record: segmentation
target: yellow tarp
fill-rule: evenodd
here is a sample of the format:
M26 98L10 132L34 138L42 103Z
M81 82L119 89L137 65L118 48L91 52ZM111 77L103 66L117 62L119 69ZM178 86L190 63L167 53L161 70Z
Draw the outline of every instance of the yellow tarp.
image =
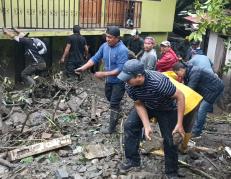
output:
M176 78L177 80L177 76L173 71L169 71L167 72L163 72L164 75L168 77L169 77L170 80L176 87L178 89L184 94L185 98L185 110L184 115L185 115L192 111L200 102L203 98L202 96L187 86L175 80Z

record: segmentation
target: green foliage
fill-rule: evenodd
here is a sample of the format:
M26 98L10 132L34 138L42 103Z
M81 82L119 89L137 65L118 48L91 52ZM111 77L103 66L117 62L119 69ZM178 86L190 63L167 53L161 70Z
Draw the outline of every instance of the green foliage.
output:
M31 156L26 158L25 158L20 161L20 162L25 164L29 164L33 162L33 157Z
M72 122L70 121L76 120L77 117L76 113L72 113L67 115L62 116L63 121L66 122Z
M58 154L54 152L50 152L48 155L48 159L51 163L55 163L56 162L60 160L58 159L60 159Z
M200 3L200 0L196 0L194 5L199 23L199 25L198 30L190 34L189 39L190 40L197 40L201 41L202 40L202 36L205 35L207 29L208 29L214 32L221 33L225 35L231 35L231 18L225 11L225 5L230 4L230 0L208 0L204 3Z
M229 59L227 64L223 67L223 73L228 73L228 72L231 68L231 59Z
M225 72L227 74L231 68L231 59L229 59L227 63L225 65L222 70L224 74ZM228 41L224 41L225 46L229 52L230 50L231 52L231 45L229 47L229 43L230 45L231 43L231 40L226 40Z

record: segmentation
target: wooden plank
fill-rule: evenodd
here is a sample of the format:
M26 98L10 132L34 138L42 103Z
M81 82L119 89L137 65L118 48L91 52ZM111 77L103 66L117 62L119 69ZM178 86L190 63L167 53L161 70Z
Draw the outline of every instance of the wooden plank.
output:
M38 154L55 149L71 144L71 140L70 135L67 135L65 136L40 143L35 144L28 146L24 146L20 148L16 149L13 150L8 153L8 157L10 161L12 161L20 159L37 154Z

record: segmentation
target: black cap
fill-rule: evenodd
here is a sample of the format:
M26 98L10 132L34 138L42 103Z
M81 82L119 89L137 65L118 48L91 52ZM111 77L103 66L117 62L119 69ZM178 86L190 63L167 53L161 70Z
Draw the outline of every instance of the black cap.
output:
M191 45L199 45L200 43L200 41L193 41L192 40Z
M74 25L73 28L73 32L76 33L80 33L80 29L81 29L79 25Z
M111 27L107 27L106 33L116 37L120 36L120 29L118 27L114 26L109 26Z

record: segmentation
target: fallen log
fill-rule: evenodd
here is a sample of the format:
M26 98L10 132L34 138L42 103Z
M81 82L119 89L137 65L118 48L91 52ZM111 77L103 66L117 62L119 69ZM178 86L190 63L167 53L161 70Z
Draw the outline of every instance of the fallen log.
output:
M71 144L71 140L70 135L67 135L62 137L54 139L40 143L35 144L28 146L24 146L22 147L8 152L8 157L10 161L12 161L20 159L31 156L33 155L42 153L48 151L63 147L63 146L67 146L67 145Z

